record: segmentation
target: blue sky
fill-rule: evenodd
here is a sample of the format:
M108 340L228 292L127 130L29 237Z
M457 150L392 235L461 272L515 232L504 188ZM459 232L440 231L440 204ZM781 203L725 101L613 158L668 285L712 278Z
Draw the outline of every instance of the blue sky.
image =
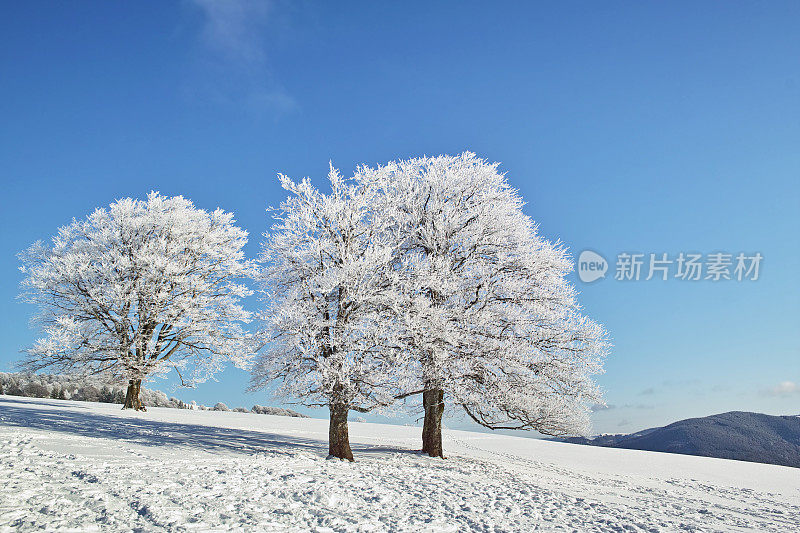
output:
M455 153L468 149L501 164L545 236L564 241L575 254L591 248L610 260L607 278L585 285L574 276L586 313L607 326L615 345L600 379L610 408L595 413L595 431L627 432L684 418L732 410L800 414L800 241L800 4L793 2L426 3L232 2L186 1L180 2L5 3L0 21L0 228L0 369L6 370L35 336L26 323L33 309L15 299L20 276L15 254L37 239L48 239L59 226L124 196L142 197L151 190L187 196L201 207L229 209L252 235L248 250L253 256L269 223L265 208L284 197L275 177L279 171L323 184L329 159L346 174L357 165L425 154ZM758 281L615 281L613 264L619 252L676 253L759 252L764 256ZM246 394L247 373L232 368L193 391L164 389L184 399L233 405L277 404L263 394Z

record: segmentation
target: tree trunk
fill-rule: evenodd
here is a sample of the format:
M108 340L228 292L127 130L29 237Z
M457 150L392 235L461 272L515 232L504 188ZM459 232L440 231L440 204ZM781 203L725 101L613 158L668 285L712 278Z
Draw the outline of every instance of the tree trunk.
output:
M329 457L333 457L350 461L354 461L353 455L350 447L349 440L348 423L347 419L349 409L346 404L335 404L331 403L329 406L330 411L329 434Z
M444 408L443 390L438 388L431 388L423 391L423 402L425 413L422 437L422 451L432 457L437 457L444 458L442 440L442 419Z
M129 381L125 401L122 409L133 409L137 411L146 411L145 407L141 401L140 397L141 385L141 379L133 379Z

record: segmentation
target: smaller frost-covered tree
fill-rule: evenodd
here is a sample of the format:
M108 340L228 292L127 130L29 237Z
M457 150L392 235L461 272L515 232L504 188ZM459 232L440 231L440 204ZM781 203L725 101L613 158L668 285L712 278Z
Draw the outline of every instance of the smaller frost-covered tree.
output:
M399 351L411 356L398 371L416 379L416 384L400 397L422 393L424 411L423 452L443 458L441 423L446 401L460 407L476 422L488 428L532 429L550 435L581 433L587 428L589 405L600 401L600 393L590 377L599 371L607 348L604 329L581 314L574 290L565 278L572 265L563 248L541 237L532 221L522 211L523 201L493 165L468 152L458 156L427 157L391 163L374 169L363 167L355 177L360 186L375 190L375 211L389 219L382 224L393 231L399 242L395 273L399 280L393 308L401 311L395 318Z
M29 349L21 366L31 372L50 367L66 373L104 374L129 380L124 408L145 410L139 397L142 380L175 368L185 386L204 380L217 371L226 360L244 366L252 351L252 338L241 327L251 316L238 303L252 292L237 280L252 276L255 268L244 257L242 249L247 241L247 233L234 225L233 215L220 210L206 213L181 196L167 198L153 191L145 201L125 198L59 229L50 246L38 241L19 256L23 264L22 299L39 307L33 321L46 333Z
M389 310L393 275L391 269L396 243L380 224L387 218L377 216L372 209L375 203L368 189L353 187L332 167L329 175L331 194L322 194L305 179L298 184L281 175L281 185L292 194L280 207L275 217L277 222L267 236L262 255L262 285L266 307L263 311L265 346L253 369L252 389L269 386L276 378L281 383L276 392L310 406L327 406L330 412L329 456L352 460L347 421L349 410L364 412L385 407L393 402L397 385L394 360L396 353L386 342L392 332Z

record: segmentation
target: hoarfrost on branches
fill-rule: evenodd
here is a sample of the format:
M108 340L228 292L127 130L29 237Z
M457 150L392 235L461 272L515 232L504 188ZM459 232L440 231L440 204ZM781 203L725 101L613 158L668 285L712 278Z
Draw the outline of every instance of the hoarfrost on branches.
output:
M397 321L401 352L415 356L406 360L405 372L418 378L417 387L406 393L423 392L426 415L422 448L433 455L441 455L441 417L444 399L463 408L474 421L489 428L533 429L550 435L579 434L588 430L589 405L603 400L590 376L602 370L602 360L608 348L604 329L581 314L574 289L565 278L573 266L562 244L551 243L538 234L536 225L522 211L523 201L496 167L468 152L458 156L425 157L391 163L376 168L362 167L355 177L359 185L373 191L376 212L391 219L382 224L396 233L401 241L396 272L400 283L393 309L403 309Z
M238 302L252 292L239 281L254 275L254 265L245 259L242 249L247 241L247 233L234 225L233 215L219 209L206 213L181 196L166 197L152 191L144 201L126 198L59 229L50 246L38 241L20 255L23 265L22 299L39 307L33 321L46 333L29 348L22 367L34 371L50 367L62 372L79 372L123 377L137 386L130 407L141 408L137 391L143 379L175 369L188 386L211 377L227 360L244 367L253 351L252 337L241 326L251 318Z
M322 194L306 179L297 183L281 175L281 185L292 194L276 211L276 223L267 237L262 254L262 285L266 307L263 311L265 346L253 370L253 389L268 386L276 377L281 383L278 393L309 405L328 406L331 413L330 455L353 460L347 439L347 414L349 410L366 411L383 408L393 403L398 383L395 360L398 354L389 341L393 333L390 310L394 275L392 269L397 242L381 225L385 219L372 209L376 202L368 189L353 186L332 167L329 176L331 194Z
M423 452L442 457L441 424L445 403L460 408L477 423L492 429L532 429L550 435L582 434L588 430L589 407L603 399L591 376L602 371L602 361L609 347L604 329L583 315L574 290L566 278L573 265L563 245L543 239L532 220L522 212L523 200L494 165L466 152L459 156L424 157L375 167L361 166L349 182L330 169L331 194L322 194L306 180L296 183L282 176L281 183L292 195L278 209L277 222L264 245L262 288L265 294L265 348L253 372L253 388L267 387L275 377L281 381L278 392L310 405L327 405L331 410L330 454L351 459L349 447L338 447L346 438L346 410L385 409L395 401L422 393L425 413Z

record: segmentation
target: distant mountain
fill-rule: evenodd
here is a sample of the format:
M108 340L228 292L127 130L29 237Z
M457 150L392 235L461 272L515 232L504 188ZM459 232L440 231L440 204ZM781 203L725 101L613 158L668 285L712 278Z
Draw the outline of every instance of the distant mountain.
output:
M796 467L800 468L800 416L775 416L757 413L735 411L705 417L682 420L663 427L653 428L626 435L603 435L592 438L575 438L557 439L563 442L608 447L645 450L731 459Z

